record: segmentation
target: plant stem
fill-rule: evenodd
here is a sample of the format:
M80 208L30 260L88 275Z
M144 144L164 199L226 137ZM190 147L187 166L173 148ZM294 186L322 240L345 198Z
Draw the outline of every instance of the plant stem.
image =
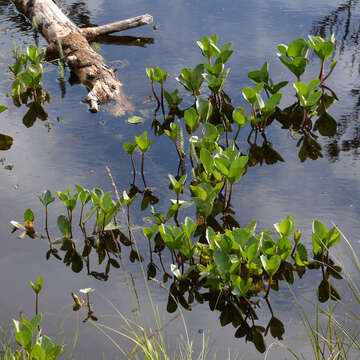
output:
M50 248L51 249L52 249L52 245L48 229L48 213L47 204L45 207L45 229L47 236Z
M164 101L164 85L165 84L161 83L161 106L164 119L165 121L165 116Z
M269 298L268 297L272 282L272 276L270 276L268 282L268 287L265 295L265 299Z
M155 90L154 83L152 83L152 91L155 98L157 102L157 106L155 110L155 114L157 112L161 104L159 99L157 95Z
M144 175L144 152L142 152L142 156L141 169L141 173L145 189L146 187L147 189L147 187Z
M231 204L232 195L233 185L232 183L230 186L230 188L229 195L227 203L226 210L228 210Z
M39 309L39 295L40 294L36 293L36 302L35 315L38 315Z

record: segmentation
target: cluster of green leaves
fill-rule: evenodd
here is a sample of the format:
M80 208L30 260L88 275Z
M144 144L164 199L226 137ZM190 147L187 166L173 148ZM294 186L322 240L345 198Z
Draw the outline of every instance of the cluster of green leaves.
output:
M42 334L40 328L40 324L42 317L40 313L29 321L22 317L18 320L13 320L15 332L15 338L16 342L20 348L15 351L13 359L16 360L54 360L58 359L63 351L63 346L54 344L48 336Z
M12 86L12 93L16 96L20 96L28 88L34 90L39 87L41 87L41 80L44 72L42 62L45 56L45 52L40 52L37 46L31 45L27 49L26 54L21 54L21 48L14 48L14 53L15 61L13 65L8 67L15 77Z
M23 122L26 127L31 127L38 117L42 121L47 120L48 115L43 106L44 102L51 102L50 94L43 89L41 81L44 72L43 63L46 52L41 52L37 46L29 45L24 55L21 48L14 48L14 54L15 62L9 68L14 78L10 95L12 98L15 106L19 107L23 104L26 104L29 109L23 118ZM34 101L29 102L30 98Z
M286 81L275 82L270 76L267 60L260 69L249 71L248 76L254 86L242 89L242 95L250 106L250 114L242 107L234 107L229 96L224 92L224 85L229 72L225 65L233 53L230 42L220 47L217 34L210 37L205 37L197 42L205 60L193 68L183 68L176 79L194 98L194 105L182 111L179 106L183 99L179 97L179 90L165 92L165 97L168 103L169 113L161 125L155 117L153 127L156 135L166 133L175 144L180 161L184 160L189 153L192 169L197 165L201 148L195 134L199 127L203 129L209 123L215 125L220 135L225 134L226 148L232 143L228 136L235 128L236 132L232 140L236 143L240 130L248 123L252 125L248 140L250 146L248 155L251 160L248 165L253 166L264 161L269 165L284 160L274 149L265 134L265 128L275 120L280 122L283 128L290 130L292 136L301 133L297 144L301 161L321 157L321 147L314 132L317 129L322 136L332 136L336 133L337 123L328 113L327 109L337 98L336 94L323 84L336 67L336 61L332 62L326 75L325 70L325 62L334 52L334 35L330 36L327 40L316 36L309 36L308 43L302 38L292 41L288 46L283 44L278 46L280 60L296 77L297 81L293 83L298 101L283 110L279 108L282 97L281 90L290 82ZM319 77L306 84L300 80L308 65L310 48L322 62ZM158 81L163 86L167 76L166 71L156 68L146 70L151 82ZM183 144L182 126L184 126L189 134L189 152ZM210 94L205 99L200 97L204 82L209 86ZM262 148L256 144L259 131L264 139ZM254 133L254 143L250 142ZM160 105L158 104L155 114Z

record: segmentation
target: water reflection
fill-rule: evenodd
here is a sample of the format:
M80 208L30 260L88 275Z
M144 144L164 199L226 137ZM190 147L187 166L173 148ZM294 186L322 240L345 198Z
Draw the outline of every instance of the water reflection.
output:
M359 51L359 38L360 34L358 25L359 17L359 1L350 0L342 3L327 15L313 23L312 33L322 36L327 36L334 32L337 39L335 57L348 59L347 67L350 67L355 74L359 75L360 68L358 55ZM346 109L346 113L339 117L339 127L336 136L326 144L327 155L331 161L336 161L339 157L340 152L352 152L354 160L359 158L360 134L360 127L358 123L359 115L359 106L360 102L359 91L357 87L350 90L350 95L355 101L355 107L349 112L350 109ZM351 134L346 134L348 129ZM348 139L342 139L347 135Z

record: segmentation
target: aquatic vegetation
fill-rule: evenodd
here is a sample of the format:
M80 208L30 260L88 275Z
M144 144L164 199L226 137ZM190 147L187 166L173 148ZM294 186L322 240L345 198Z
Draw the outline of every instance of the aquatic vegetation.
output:
M43 87L41 82L44 71L43 66L45 52L40 52L37 46L29 45L24 55L21 48L14 48L14 54L15 62L9 68L14 78L12 85L11 93L9 95L13 100L15 106L19 107L23 104L27 106L29 109L23 118L23 122L26 127L31 127L35 122L37 118L43 121L47 120L48 115L44 107L44 103L52 101L50 95Z
M149 246L149 262L147 268L147 279L159 280L159 268L163 271L162 283L170 282L167 310L172 313L180 306L190 311L194 302L209 302L209 309L220 311L220 325L232 324L236 330L234 336L252 342L258 351L265 352L266 346L264 338L268 331L280 340L286 328L276 317L270 303L271 293L279 290L280 282L295 283L295 273L301 278L305 271L321 270L322 278L317 288L319 302L341 299L329 277L339 278L341 269L329 256L329 249L339 241L340 235L336 228L329 230L318 220L313 221L312 248L308 249L295 225L294 219L289 216L274 225L274 229L256 231L256 220L245 226L240 225L232 206L234 186L239 183L250 167L263 162L270 164L283 160L266 138L266 128L276 119L284 128L302 136L298 142L300 159L315 158L322 155L313 132L317 129L324 134L327 129L327 109L337 96L323 84L325 76L312 80L308 85L300 80L305 71L309 47L304 39L295 40L289 46L279 45L280 60L298 79L293 85L298 100L286 109L279 108L282 97L280 91L288 82L275 83L270 77L266 61L260 70L249 71L248 76L255 86L243 88L242 93L250 108L250 114L243 107L234 107L229 96L223 90L229 71L224 66L233 53L230 42L220 47L216 35L197 42L206 60L194 68L183 68L177 79L190 94L194 101L193 105L183 111L178 108L182 101L177 90L168 93L163 87L168 74L157 67L146 69L157 102L153 127L156 136L165 134L174 142L179 160L177 175L169 174L169 189L174 191L176 199L169 199L168 209L163 214L154 208L158 200L146 183L144 173L144 158L154 140L145 131L132 142L124 142L123 147L130 157L134 179L129 190L121 189L121 198L109 170L108 171L116 196L99 188L88 190L77 184L75 194L71 194L71 188L56 194L65 207L66 214L61 214L56 218L61 237L54 237L49 234L47 217L48 207L55 199L48 189L40 198L45 210L45 237L34 231L34 215L29 208L24 216L24 225L12 221L15 229L23 229L23 234L48 239L47 260L52 255L77 273L86 266L87 274L102 280L108 280L111 268L117 269L124 266L122 248L130 246L129 261L143 263L145 258L138 250L139 237L134 234L136 224L131 223L131 210L138 202L137 195L142 194L140 209L147 212L148 227L143 227L142 232ZM256 310L262 300L267 304L271 317L266 329L259 325ZM136 170L133 156L137 148L141 153L141 173L144 186L143 192L135 186ZM239 147L238 137L248 124L251 128L247 138L250 148L247 154ZM80 232L74 228L75 208L81 203L78 225ZM200 97L203 82L208 85L209 95L205 98ZM167 251L171 260L170 269L166 268L162 259ZM321 50L319 44L318 53L326 60L331 49ZM163 124L156 119L156 114L161 106L164 118ZM159 99L154 86L155 81L161 84L161 94ZM185 146L183 127L187 130L189 150ZM187 174L185 163L188 152L191 165ZM169 106L169 115L165 117L164 96ZM257 145L258 133L265 139L262 146ZM100 272L92 269L95 262L97 270L103 264L104 270ZM77 240L80 234L84 241Z
M314 160L322 156L321 147L314 132L318 130L322 136L333 136L336 132L337 125L335 120L328 114L327 110L334 101L338 100L336 94L324 84L333 71L336 65L336 60L330 65L328 73L325 74L325 62L334 52L334 37L330 36L327 40L317 37L309 36L308 43L302 38L293 41L288 46L280 43L278 58L297 78L292 87L296 90L297 101L292 105L284 109L280 108L282 96L280 92L290 82L286 80L275 83L269 75L269 65L266 60L260 70L249 71L248 76L254 87L245 87L242 91L243 96L250 106L250 113L241 107L235 108L232 104L230 96L224 92L224 88L230 69L226 69L225 65L233 53L230 42L220 47L218 43L218 38L216 34L211 37L205 37L197 43L205 59L203 63L197 65L193 68L183 68L176 78L181 85L189 92L194 99L194 105L184 110L178 108L182 101L178 94L178 90L168 91L164 90L169 108L169 113L162 124L156 119L156 114L161 104L158 99L153 123L154 135L161 135L165 132L177 145L177 135L182 129L181 118L185 119L185 127L189 134L190 150L178 151L179 160L183 161L188 153L193 168L194 148L193 134L200 123L206 124L209 122L217 126L222 126L222 130L225 134L226 147L230 146L231 141L229 135L233 132L234 124L239 125L233 138L236 148L240 129L248 122L251 126L250 132L247 139L250 146L249 151L252 155L251 167L264 161L269 164L284 160L273 148L273 144L267 139L266 128L274 121L280 122L283 128L289 130L292 137L300 135L298 142L300 160L304 161L309 158ZM319 77L308 84L302 82L301 78L310 62L308 57L310 46L321 61L321 68ZM161 78L163 87L166 76L155 75L155 69L147 69L153 88L154 81ZM208 85L210 93L206 98L201 98L202 86L204 82ZM262 148L257 144L259 132L264 140ZM268 99L264 101L262 94ZM162 69L161 74L166 74Z
M38 315L39 313L39 294L42 289L43 283L43 278L40 276L36 281L34 284L31 280L30 283L30 284L35 294L36 299L35 304L35 315Z
M13 320L15 332L15 339L20 349L16 350L10 359L20 360L29 359L36 359L55 360L59 358L63 350L63 346L55 345L49 337L43 334L39 326L42 318L42 314L38 314L28 322L24 317L20 317L20 320Z
M13 319L14 331L14 343L12 344L8 338L7 344L1 344L2 348L0 351L0 358L4 360L57 360L63 352L64 346L62 345L54 344L50 337L44 334L41 325L42 315L39 311L38 297L43 285L43 278L40 276L35 283L29 282L36 296L35 316L30 320L26 320L23 316L21 310L19 320Z

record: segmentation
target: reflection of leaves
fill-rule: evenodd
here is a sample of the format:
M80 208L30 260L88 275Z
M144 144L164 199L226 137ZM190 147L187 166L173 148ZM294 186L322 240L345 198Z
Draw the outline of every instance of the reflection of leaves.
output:
M3 134L0 133L0 150L6 150L10 149L13 143L13 138L7 135Z
M143 199L141 203L141 210L146 210L146 207L147 209L149 202L151 205L155 205L159 200L153 193L151 190L147 189L146 189L143 194Z
M321 152L322 148L321 146L313 137L303 135L297 144L298 147L302 143L298 156L302 163L303 162L308 158L314 160L318 159L320 157L322 158L323 156Z
M75 251L73 253L72 259L72 263L71 267L72 269L75 273L79 273L82 270L83 266L83 261L81 256Z
M300 127L302 120L303 116L303 112L301 107L296 103L294 103L294 104L288 107L283 110L277 110L276 113L276 119L282 124L283 128L288 129L292 128L290 129L298 130Z
M252 329L251 334L251 340L249 334L248 335L249 338L246 340L249 340L253 342L256 348L260 353L264 353L266 350L266 346L263 335L262 335L261 331L264 330L264 329L258 326L254 326Z
M316 121L314 126L314 130L318 130L321 135L331 137L335 135L336 133L337 127L337 123L333 117L331 116L326 112L324 112Z
M147 271L147 277L148 279L155 278L156 276L156 265L152 262L148 264Z
M269 323L270 331L271 335L279 340L283 340L282 336L285 332L285 329L283 324L280 320L275 317L272 317Z
M255 166L258 164L262 164L264 156L263 151L261 147L254 143L255 144L251 144L251 145L248 152L248 162L249 166Z
M280 154L276 151L273 148L273 144L265 141L263 144L262 149L264 151L262 151L264 158L266 164L274 164L279 161L284 162L284 160Z
M319 285L318 290L318 300L323 303L327 301L331 297L332 300L339 300L342 298L341 297L335 288L328 280L324 279L323 279Z
M41 120L47 120L48 116L44 108L40 103L33 102L27 105L29 109L23 118L23 123L27 128L32 127L38 117Z

